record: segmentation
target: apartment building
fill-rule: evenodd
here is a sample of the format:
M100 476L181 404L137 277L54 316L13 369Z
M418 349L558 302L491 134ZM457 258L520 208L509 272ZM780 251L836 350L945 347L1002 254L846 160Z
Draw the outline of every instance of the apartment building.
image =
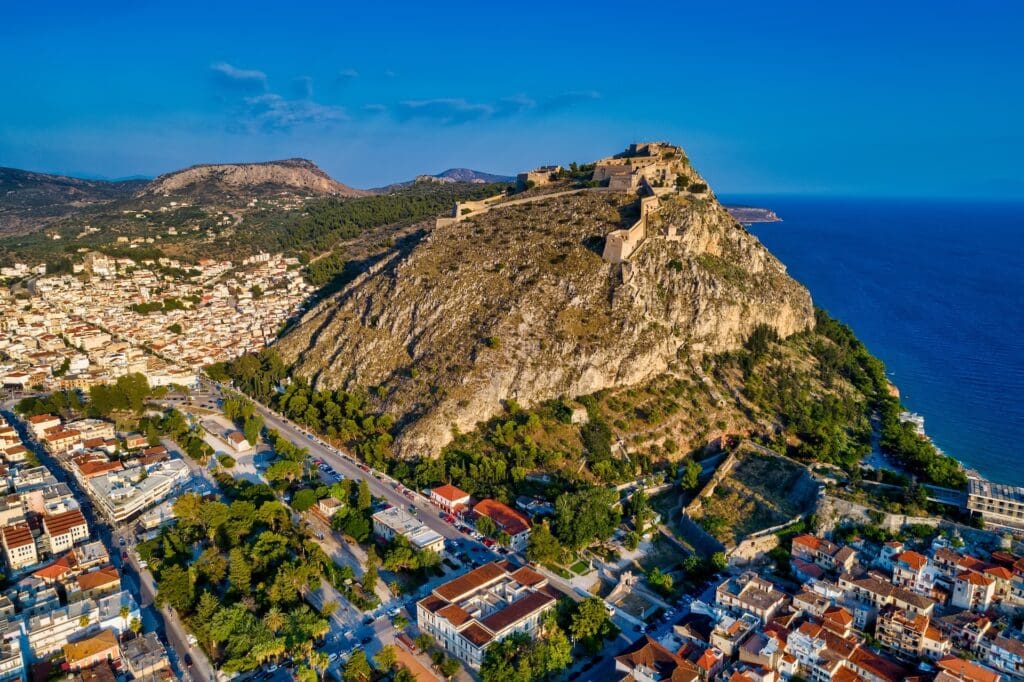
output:
M127 520L165 499L178 485L189 477L189 469L186 463L179 459L172 459L145 467L134 467L109 473L89 479L87 490L96 502L99 509L107 518L119 522Z
M38 415L29 417L26 421L29 428L37 440L41 440L48 429L58 427L62 424L62 420L58 416L50 414Z
M51 554L57 554L69 550L78 542L89 538L89 528L83 513L77 509L41 518L44 536L47 540Z
M96 603L92 600L86 599L63 606L57 607L30 617L25 624L25 632L30 650L36 660L42 660L60 651L67 642L77 640L99 630Z
M909 613L889 604L880 611L877 620L875 637L881 645L891 651L900 660L911 661L924 657L937 660L949 654L952 648L952 643L938 628L931 624L927 616Z
M953 585L953 591L949 601L953 607L976 611L983 611L988 609L991 605L995 596L995 581L992 577L973 571L965 571L957 576Z
M90 418L84 418L68 423L66 428L78 431L82 441L97 439L109 440L115 438L115 428L113 423L108 421Z
M74 576L63 583L67 597L69 603L86 599L97 600L108 595L118 593L122 591L121 575L117 568L112 565L107 565Z
M989 482L972 477L968 479L968 492L967 509L981 515L987 524L999 526L1007 526L1019 529L1024 528L1024 487L1014 486Z
M631 644L625 651L615 657L615 670L623 675L622 679L643 682L669 681L674 682L697 682L702 679L700 669L691 662L666 648L648 635Z
M396 536L401 536L407 539L412 546L421 551L432 551L440 554L444 548L444 539L440 534L429 528L415 517L399 507L392 507L373 514L372 518L374 533L386 540L391 540Z
M876 577L854 578L848 575L840 575L839 585L844 591L846 598L852 602L850 606L854 616L857 629L866 630L873 621L882 607L890 604L909 612L926 616L930 618L934 610L936 601L897 586L886 580Z
M544 614L554 608L558 594L548 586L547 579L528 567L517 568L508 562L493 562L479 567L435 588L430 595L417 602L417 621L420 629L434 637L446 652L461 659L474 669L479 668L488 646L518 632L536 638L540 633L540 627Z
M7 627L0 641L0 681L25 679L24 657L22 653L20 633L16 627Z
M928 557L911 550L894 555L893 561L892 584L923 595L930 595L935 586L938 570L931 562Z
M121 657L117 637L112 630L104 629L97 633L74 642L69 642L62 647L64 656L68 669L75 671L90 667L100 662L116 662Z
M0 533L0 539L3 545L7 564L12 572L38 563L38 557L35 539L30 528L27 523L20 523L4 527Z
M123 643L121 647L121 659L126 669L135 679L140 680L156 677L162 671L171 669L165 648L155 633L149 632Z
M762 623L766 623L788 602L788 597L770 582L761 578L751 570L736 577L730 577L723 581L716 589L716 604L752 614L760 619Z
M42 439L43 446L51 453L58 455L66 453L76 448L81 444L82 438L81 433L74 429L64 429L59 427L55 430L50 430L45 433Z
M826 539L808 534L795 536L792 542L791 555L795 559L812 563L827 571L838 571L843 572L851 570L856 558L856 553L850 547L838 545Z

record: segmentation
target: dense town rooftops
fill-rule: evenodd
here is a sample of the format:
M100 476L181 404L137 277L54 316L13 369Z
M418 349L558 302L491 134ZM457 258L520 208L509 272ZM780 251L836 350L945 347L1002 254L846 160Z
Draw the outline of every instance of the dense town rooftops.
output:
M930 609L936 603L931 599L894 585L890 582L877 577L854 578L848 575L843 575L841 580L853 585L860 589L886 598L891 597L925 610Z

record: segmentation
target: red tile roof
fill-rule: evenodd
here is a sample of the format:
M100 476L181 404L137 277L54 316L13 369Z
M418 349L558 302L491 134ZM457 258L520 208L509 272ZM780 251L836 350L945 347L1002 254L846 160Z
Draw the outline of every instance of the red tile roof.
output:
M3 534L5 545L10 548L16 548L29 545L34 543L34 539L28 525L24 523L7 526L3 528Z
M487 644L493 639L493 635L476 622L473 622L459 633L476 646L481 647Z
M506 628L516 623L527 616L555 602L554 598L542 592L532 592L485 618L480 622L489 630L497 634Z
M898 562L904 563L911 569L918 572L928 564L928 558L912 550L907 550L895 556L894 559Z
M987 577L981 574L971 571L967 571L959 575L957 579L979 586L987 586L993 583L993 579Z
M968 682L997 682L1000 678L999 674L968 661L957 657L950 656L937 662L937 665L942 669L956 676L956 678Z
M526 566L524 566L511 573L511 577L521 584L532 587L545 581L546 577Z
M35 571L32 575L48 582L55 582L73 572L77 567L77 563L73 556L70 552L61 556L55 561L49 565Z
M76 580L81 590L88 591L120 582L120 574L115 566L108 565L95 570L77 576Z
M447 619L451 624L457 628L473 618L469 613L456 604L452 603L437 610L437 615Z
M443 498L451 502L455 502L469 497L469 494L455 486L450 484L446 484L433 489L432 492L438 496Z
M75 509L51 516L47 516L43 518L44 527L48 535L53 536L58 536L66 533L79 526L87 525L86 519L80 510Z
M529 531L531 526L529 520L522 514L502 503L495 500L486 499L477 503L472 510L477 514L487 516L501 529L512 536Z
M434 592L442 598L448 601L452 601L497 579L506 574L505 570L493 562L479 567L435 588Z

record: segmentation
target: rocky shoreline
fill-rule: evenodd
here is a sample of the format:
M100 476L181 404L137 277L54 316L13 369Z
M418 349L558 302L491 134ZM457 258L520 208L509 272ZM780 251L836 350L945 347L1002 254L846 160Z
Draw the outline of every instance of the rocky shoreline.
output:
M734 219L743 224L781 222L782 220L774 211L764 208L744 206L731 206L727 205L726 208L729 213Z

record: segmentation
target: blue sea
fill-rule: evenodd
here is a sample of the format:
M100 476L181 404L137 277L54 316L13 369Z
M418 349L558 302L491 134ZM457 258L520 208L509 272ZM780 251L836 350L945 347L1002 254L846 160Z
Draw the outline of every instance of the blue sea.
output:
M942 450L995 481L1024 485L1024 203L799 198L772 196L724 196L723 202L771 208L784 222L752 225L750 229L786 265L791 275L808 287L816 304L851 326L873 354L883 360L907 407L925 417L926 432Z

